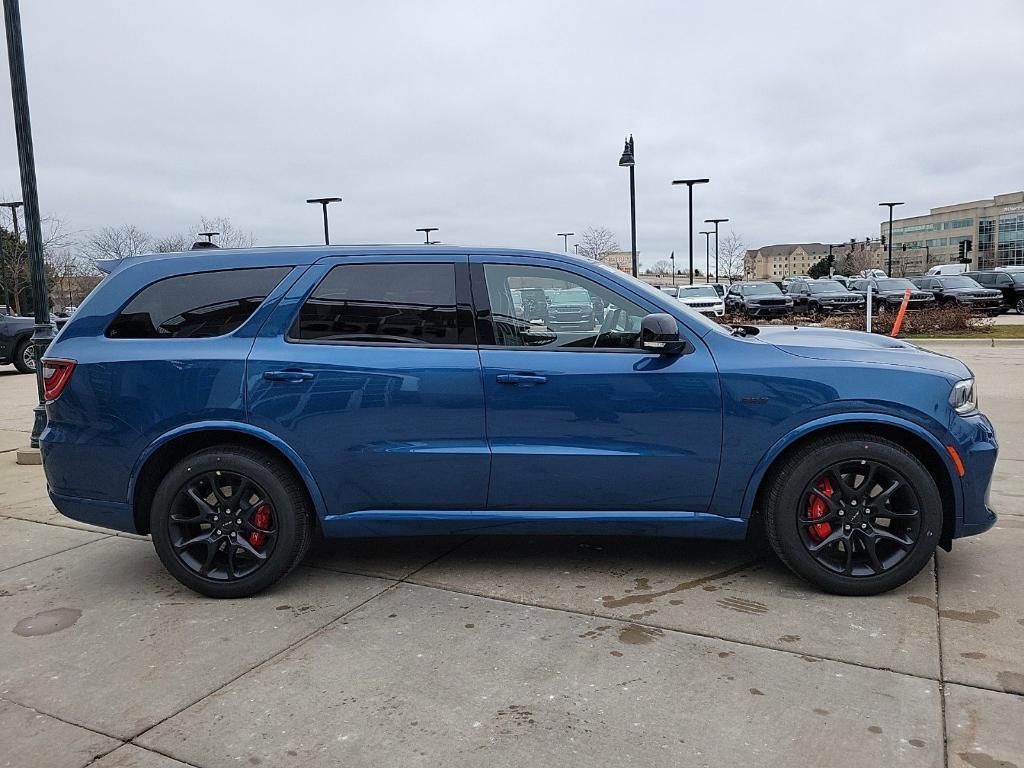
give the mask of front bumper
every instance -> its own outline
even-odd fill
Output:
[[[793,314],[793,305],[771,305],[767,306],[755,305],[747,305],[743,310],[746,315],[750,317],[784,317]]]
[[[961,480],[963,499],[962,514],[956,522],[953,539],[983,533],[995,524],[997,517],[989,505],[991,482],[998,451],[998,445],[991,422],[981,413],[966,417],[958,417],[953,432],[957,450],[961,458],[965,472]]]

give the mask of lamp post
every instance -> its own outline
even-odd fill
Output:
[[[636,245],[635,186],[635,162],[633,138],[631,134],[625,141],[624,149],[619,161],[619,167],[629,167],[630,191],[631,244],[632,264],[632,273],[635,278],[638,274],[638,257]]]
[[[702,184],[710,182],[706,177],[701,179],[687,179],[673,180],[672,185],[686,184],[688,188],[688,202],[689,242],[689,284],[693,285],[693,204],[693,186],[696,184]]]
[[[580,244],[578,243],[574,243],[574,249],[575,255],[579,255]]]
[[[207,243],[212,243],[212,238],[219,235],[219,232],[201,232],[197,235],[208,238],[206,240]]]
[[[416,231],[424,233],[425,241],[426,245],[436,244],[437,243],[430,240],[430,232],[434,231],[438,231],[438,227],[424,227],[422,228],[417,228]]]
[[[38,453],[39,437],[46,424],[45,399],[41,361],[53,336],[53,328],[50,321],[49,302],[44,265],[34,157],[26,79],[19,4],[17,0],[4,0],[5,23],[14,117],[22,191],[25,211],[26,236],[34,302],[35,323],[32,339],[34,349],[38,402],[34,409],[34,420],[30,440],[31,451],[18,452],[16,460],[20,463],[40,463],[41,459]]]
[[[330,203],[341,202],[343,198],[337,197],[323,197],[321,198],[315,198],[307,199],[306,202],[310,204],[321,204],[323,216],[324,238],[325,245],[330,245],[329,234],[329,225],[327,208]]]
[[[902,202],[880,202],[879,207],[888,207],[889,211],[889,224],[887,236],[887,250],[888,264],[887,275],[892,276],[892,234],[893,212],[894,207],[905,204]]]
[[[700,231],[699,234],[705,235],[706,247],[706,283],[710,283],[710,263],[709,246],[710,236],[713,232],[713,229],[708,231]],[[716,283],[717,281],[717,273],[716,275]]]
[[[14,242],[15,240],[13,257],[17,257],[17,249],[20,243],[20,237],[17,216],[17,208],[24,204],[20,201],[10,202],[0,203],[0,207],[8,207],[11,211],[13,226]],[[9,309],[11,306],[10,290],[7,276],[6,263],[6,259],[2,252],[2,238],[0,238],[0,279],[2,279],[4,284],[4,298],[5,304]],[[16,276],[12,275],[12,280]]]
[[[576,233],[572,232],[565,232],[563,233],[556,233],[556,237],[557,236],[563,237],[563,248],[564,252],[567,252],[567,240],[569,236],[572,236]]]
[[[716,242],[716,253],[715,268],[716,282],[720,281],[719,270],[719,224],[730,220],[726,218],[719,218],[717,219],[709,219],[705,220],[705,223],[713,223]],[[730,284],[731,282],[731,276],[730,274]]]
[[[672,285],[675,286],[676,280],[676,273],[675,262],[674,249],[670,255],[671,270],[672,276]]]

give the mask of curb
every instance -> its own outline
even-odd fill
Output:
[[[984,348],[991,347],[1024,347],[1024,339],[1001,339],[997,338],[979,339],[941,338],[930,338],[928,339],[907,339],[907,341],[916,345],[926,347],[931,345],[943,347],[948,346],[975,346]]]

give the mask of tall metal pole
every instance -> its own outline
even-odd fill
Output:
[[[563,237],[563,251],[567,253],[567,241],[569,236],[572,236],[576,233],[572,232],[564,232],[562,233],[556,233],[557,236]]]
[[[700,234],[705,235],[706,247],[706,283],[710,283],[710,266],[709,243],[712,231],[700,231]],[[716,275],[716,283],[717,281],[717,273]]]
[[[635,160],[634,141],[631,134],[625,141],[624,149],[619,161],[619,167],[629,167],[630,189],[631,244],[632,270],[633,277],[637,277],[639,273],[638,256],[636,244],[636,219],[635,196]]]
[[[727,218],[719,218],[717,219],[709,219],[705,220],[705,223],[713,223],[715,228],[714,231],[716,241],[715,270],[716,282],[720,280],[719,269],[719,224],[730,220]],[[731,281],[731,274],[730,276],[730,283]]]
[[[686,184],[688,188],[688,210],[689,214],[688,218],[689,228],[689,284],[693,285],[693,207],[692,203],[693,186],[696,184],[708,183],[709,179],[706,178],[702,179],[681,179],[672,181],[672,185]]]
[[[26,233],[35,312],[35,324],[32,338],[36,367],[38,403],[34,409],[34,419],[30,442],[32,448],[39,448],[39,437],[46,424],[41,360],[53,336],[53,328],[50,322],[49,303],[42,252],[42,242],[29,108],[19,5],[18,0],[4,0],[5,21],[13,107],[26,223]]]
[[[8,281],[6,265],[7,260],[2,251],[2,236],[0,238],[0,277],[4,284],[4,300],[5,304],[9,309],[12,305],[11,300],[10,284]],[[17,232],[17,208],[24,206],[21,201],[0,203],[0,207],[10,208],[13,222],[12,232]],[[17,250],[20,243],[20,238],[15,236],[15,243],[11,258],[16,264]],[[15,278],[12,267],[11,281],[13,282]]]
[[[893,211],[894,207],[905,204],[902,202],[882,202],[878,205],[888,207],[889,211],[889,223],[887,241],[887,246],[888,266],[887,273],[891,278],[892,274],[892,237]]]
[[[323,197],[321,198],[315,198],[307,199],[306,202],[310,204],[321,204],[323,217],[324,239],[325,246],[330,244],[328,214],[327,208],[330,203],[337,202],[341,202],[343,198],[337,197]]]

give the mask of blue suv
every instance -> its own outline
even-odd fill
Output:
[[[237,597],[262,591],[297,565],[313,537],[509,532],[640,534],[738,539],[762,532],[790,569],[825,591],[859,596],[904,584],[922,568],[938,545],[988,529],[997,519],[986,503],[997,447],[992,425],[978,410],[973,375],[960,361],[881,336],[816,328],[721,326],[645,284],[594,261],[550,253],[473,248],[353,246],[200,251],[107,262],[109,274],[59,333],[44,362],[48,424],[41,441],[50,498],[61,513],[79,521],[151,536],[158,555],[177,580],[206,596]],[[587,322],[561,323],[559,309],[574,306]]]

